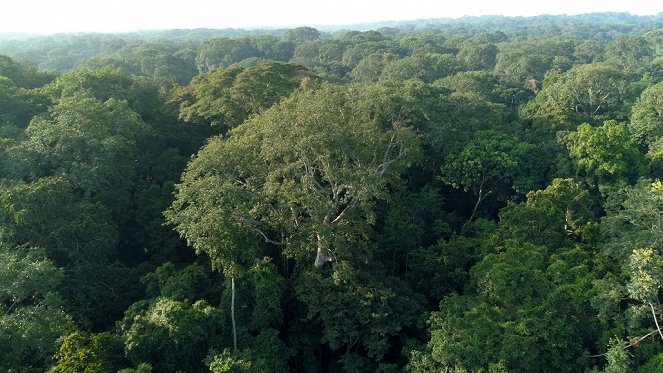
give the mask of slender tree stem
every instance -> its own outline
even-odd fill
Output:
[[[662,339],[663,339],[663,332],[662,332],[658,322],[656,314],[653,306],[652,303],[649,303],[652,313],[654,319],[658,332]]]
[[[486,183],[487,179],[486,174],[486,170],[484,170],[481,181],[479,186],[478,197],[471,215],[466,224],[472,221],[478,210],[479,206],[485,198],[486,199],[492,192],[493,191],[488,191],[488,192],[484,194],[483,192],[485,183]]]
[[[232,277],[231,278],[231,317],[233,336],[233,346],[234,352],[237,352],[237,336],[236,332],[235,313],[235,280],[234,276]]]

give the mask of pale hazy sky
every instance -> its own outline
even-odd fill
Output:
[[[324,1],[304,0],[75,0],[0,0],[0,32],[30,32],[41,33],[64,32],[114,32],[159,29],[184,28],[215,28],[270,27],[313,25],[344,25],[368,22],[425,18],[455,18],[467,15],[490,15],[527,16],[545,14],[578,14],[592,12],[614,11],[642,15],[663,13],[663,3],[658,0],[432,0],[328,0]]]

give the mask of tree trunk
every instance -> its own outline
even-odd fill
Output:
[[[484,194],[484,187],[487,180],[487,175],[486,177],[487,171],[485,167],[482,173],[481,183],[480,181],[480,183],[478,193],[478,198],[476,202],[470,217],[464,226],[472,221],[478,210],[479,206],[484,199],[489,195],[493,192],[492,191],[488,191],[488,192]]]
[[[326,243],[325,239],[319,234],[317,234],[317,251],[316,258],[314,264],[317,267],[321,267],[327,262],[331,262],[333,259],[329,248]]]
[[[472,221],[478,210],[479,206],[482,201],[482,198],[481,191],[477,200],[470,216],[466,224],[472,222]]]
[[[231,317],[233,336],[233,347],[235,354],[237,351],[237,336],[236,332],[235,313],[235,280],[234,276],[232,277],[231,278]]]
[[[477,212],[480,205],[492,192],[493,191],[488,191],[488,193],[484,194],[482,189],[479,190],[479,195],[472,212],[466,224],[471,222],[474,218]]]

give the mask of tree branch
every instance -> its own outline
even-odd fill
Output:
[[[657,333],[657,330],[652,330],[654,331],[651,331],[645,335],[635,339],[631,340],[629,340],[629,344],[623,347],[623,349],[627,349],[631,347],[639,345],[640,342],[645,339]],[[600,357],[605,356],[609,353],[607,352],[605,353],[595,355],[591,355],[588,357],[592,358],[596,358]],[[660,329],[658,332],[660,333]]]
[[[14,307],[15,307],[18,302],[19,301],[14,301],[10,307],[6,310],[5,315],[9,315]]]
[[[331,222],[331,224],[333,224],[340,220],[348,210],[355,206],[355,200],[351,200],[353,201],[347,205]]]
[[[311,189],[319,196],[325,198],[327,197],[325,193],[325,188],[316,180],[315,173],[315,168],[311,167],[304,161],[303,163],[304,167],[304,171],[306,175],[310,177],[312,182]]]
[[[663,339],[663,332],[661,332],[661,331],[654,308],[651,302],[650,301],[649,305],[651,309],[652,313],[657,329],[658,332],[662,339]]]
[[[479,187],[478,196],[478,198],[476,202],[471,215],[469,219],[468,218],[468,223],[471,222],[475,215],[478,210],[479,205],[492,193],[492,191],[488,191],[488,192],[484,194],[483,191],[485,184],[487,180],[487,176],[486,175],[487,171],[488,170],[484,169]]]
[[[252,226],[254,230],[258,232],[264,239],[266,243],[268,243],[280,246],[284,246],[286,242],[283,242],[275,241],[271,239],[259,228],[256,226],[264,224],[259,221],[254,219],[242,216],[242,217],[237,218],[239,222],[248,224]]]
[[[259,229],[258,228],[254,228],[264,239],[266,243],[274,244],[275,245],[280,246],[284,246],[285,244],[285,242],[274,241],[267,237],[267,235]]]
[[[390,154],[392,150],[397,143],[395,140],[396,134],[397,133],[393,132],[388,146],[384,153],[382,163],[377,167],[377,171],[379,175],[379,178],[383,178],[382,177],[388,168],[388,167],[402,157],[403,153],[401,149],[396,157],[389,159]]]

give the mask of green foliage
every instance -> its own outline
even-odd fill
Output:
[[[563,106],[586,118],[609,119],[621,120],[626,119],[628,111],[628,104],[631,99],[627,79],[623,71],[610,65],[594,63],[585,65],[578,65],[565,74],[558,84],[551,85],[550,90],[558,90],[559,100]]]
[[[443,54],[428,53],[424,54],[417,54],[407,57],[389,62],[384,68],[379,78],[380,82],[400,82],[411,79],[417,79],[427,83],[431,83],[438,79],[453,75],[461,70],[460,62],[452,54]]]
[[[448,297],[441,302],[439,311],[432,313],[430,319],[431,339],[426,350],[419,352],[414,361],[421,371],[430,371],[435,367],[455,367],[476,371],[502,368],[511,371],[538,371],[542,370],[567,371],[576,371],[586,364],[582,355],[578,329],[583,323],[574,318],[583,307],[562,313],[558,311],[562,304],[581,300],[588,284],[574,292],[564,291],[564,297],[558,300],[562,287],[556,290],[546,275],[547,255],[545,248],[511,241],[496,254],[489,254],[470,271],[478,295],[459,295]],[[574,284],[578,279],[577,275],[573,275],[567,280]],[[563,271],[565,264],[557,268]]]
[[[658,138],[649,148],[649,150],[646,155],[647,159],[649,162],[650,171],[650,175],[654,177],[661,177],[663,169],[663,139]]]
[[[457,55],[458,59],[463,62],[467,69],[474,71],[492,69],[495,65],[498,52],[498,47],[494,44],[473,44],[469,43],[462,46]]]
[[[608,121],[598,127],[593,127],[586,123],[579,126],[577,130],[564,136],[564,141],[571,157],[576,163],[578,170],[595,181],[605,183],[624,181],[631,181],[643,174],[646,167],[643,155],[639,151],[630,135],[626,126],[615,121]]]
[[[643,68],[653,58],[653,51],[652,47],[644,37],[633,35],[619,35],[609,42],[606,47],[605,54],[606,61],[614,64],[627,71],[637,71]]]
[[[397,56],[402,56],[405,54],[403,50],[395,41],[390,39],[382,40],[373,40],[373,38],[364,39],[361,33],[352,39],[356,42],[352,45],[348,46],[344,53],[341,61],[343,65],[353,70],[362,60],[370,55],[385,53]]]
[[[217,292],[213,290],[213,277],[208,268],[200,264],[196,263],[187,266],[183,268],[177,268],[174,264],[167,262],[160,266],[153,272],[146,274],[141,280],[146,286],[146,295],[150,298],[165,297],[170,299],[184,302],[210,298],[214,299]]]
[[[498,85],[498,81],[491,73],[480,71],[469,71],[467,72],[460,72],[454,75],[435,81],[434,84],[436,86],[450,89],[460,95],[466,95],[471,97],[475,97],[480,100],[497,102],[498,100],[496,89]]]
[[[285,371],[420,372],[508,372],[658,371],[662,348],[655,325],[661,315],[661,230],[663,151],[659,106],[663,40],[658,18],[613,13],[608,15],[560,16],[514,19],[502,17],[415,22],[361,32],[344,30],[329,34],[307,27],[290,30],[173,30],[114,35],[61,35],[0,42],[0,51],[10,51],[15,60],[0,55],[0,302],[0,370],[11,372],[281,372]],[[65,72],[57,77],[18,60]]]
[[[208,123],[214,126],[222,126],[227,129],[237,126],[251,115],[261,113],[292,92],[301,85],[303,80],[312,78],[311,74],[302,66],[275,62],[269,62],[253,67],[244,68],[234,67],[217,69],[197,76],[188,87],[183,88],[176,92],[173,100],[180,106],[180,118],[190,123]]]
[[[22,247],[15,248],[5,243],[0,243],[0,261],[4,264],[3,269],[0,273],[0,303],[2,307],[3,314],[8,315],[18,307],[29,304],[54,301],[54,292],[62,281],[62,272],[53,265],[52,261],[46,258],[45,252],[41,249]]]
[[[598,310],[601,322],[613,326],[622,335],[640,336],[646,334],[646,329],[654,328],[660,316],[660,304],[658,300],[662,262],[660,258],[661,249],[658,244],[657,224],[661,190],[660,182],[643,179],[634,186],[625,187],[617,193],[614,203],[602,221],[602,228],[605,244],[602,248],[601,258],[607,261],[611,261],[621,270],[615,270],[597,283],[598,294],[591,303]],[[614,365],[618,371],[624,371],[631,363],[628,355],[618,350],[625,348],[626,342],[612,341],[609,353],[614,355],[613,362],[609,362],[607,369]],[[633,363],[641,363],[660,352],[658,344],[647,343],[645,348],[633,349]],[[629,343],[637,346],[644,338],[628,337]],[[655,335],[656,328],[650,332]]]
[[[225,349],[222,353],[217,355],[212,358],[209,364],[209,368],[211,372],[216,373],[234,373],[251,372],[252,364],[251,360],[247,360],[233,356],[229,349]]]
[[[469,278],[468,270],[474,262],[477,243],[464,237],[459,237],[445,242],[441,242],[429,248],[419,248],[408,252],[407,275],[407,280],[413,290],[426,296],[430,304],[437,304],[448,294],[462,291]]]
[[[221,354],[217,354],[208,358],[210,371],[214,373],[229,372],[275,372],[273,373],[288,371],[287,360],[290,357],[291,353],[285,345],[278,337],[278,333],[275,329],[267,328],[261,331],[257,336],[252,347],[242,350],[237,353],[231,353],[229,349],[224,349]]]
[[[123,361],[123,348],[122,341],[116,336],[107,332],[97,334],[87,335],[79,332],[75,332],[61,339],[58,350],[54,356],[56,364],[49,372],[54,373],[110,373],[117,372],[118,368]]]
[[[87,60],[83,65],[92,69],[98,69],[110,66],[114,66],[123,70],[130,74],[138,76],[149,76],[162,90],[171,88],[175,85],[186,85],[198,72],[195,65],[195,51],[190,48],[181,49],[172,42],[156,41],[128,45],[112,53]]]
[[[56,291],[62,280],[62,272],[47,258],[43,250],[29,247],[14,247],[0,241],[0,260],[3,264],[0,277],[0,365],[7,371],[29,371],[30,367],[42,367],[48,365],[56,346],[55,341],[60,337],[72,331],[73,325],[71,318],[62,310],[62,302]]]
[[[627,290],[630,297],[644,303],[656,302],[659,290],[663,287],[661,280],[663,273],[663,260],[655,249],[635,249],[630,257],[629,266],[629,271],[631,279],[627,286]]]
[[[204,73],[222,67],[227,67],[233,64],[241,61],[247,58],[257,56],[259,53],[247,38],[234,39],[228,38],[214,38],[203,43],[196,57],[196,65],[200,73]]]
[[[77,93],[73,96],[63,97],[60,102],[49,110],[49,116],[34,118],[26,130],[30,139],[22,144],[28,154],[33,154],[40,176],[60,175],[66,179],[87,198],[102,202],[118,215],[122,210],[127,208],[128,198],[136,176],[137,145],[139,140],[147,134],[149,129],[136,113],[132,111],[126,102],[111,98],[104,102],[98,100],[85,93]]]
[[[413,54],[438,53],[445,53],[443,46],[445,41],[443,35],[437,35],[413,32],[409,33],[404,33],[397,38],[399,45],[407,50],[411,56]]]
[[[325,277],[318,271],[307,271],[297,280],[296,290],[299,298],[306,304],[308,309],[307,318],[311,320],[320,320],[322,328],[322,342],[328,344],[332,350],[342,349],[346,354],[361,347],[367,351],[368,356],[378,360],[386,353],[389,346],[387,342],[390,336],[395,336],[405,327],[415,323],[421,301],[416,295],[402,288],[403,293],[396,293],[395,279],[388,279],[384,284],[372,279],[345,262],[334,265],[331,277]]]
[[[618,339],[611,339],[611,346],[607,354],[606,358],[608,363],[603,372],[608,373],[625,373],[631,371],[630,366],[630,357],[627,351],[624,347],[624,343]]]
[[[660,212],[663,207],[663,186],[659,180],[654,181],[643,179],[634,186],[625,188],[620,203],[603,218],[602,229],[606,241],[605,250],[606,254],[620,258],[624,262],[632,253],[634,249],[652,248],[661,252],[662,248],[659,243],[657,238],[660,234]]]
[[[377,82],[386,66],[396,59],[398,59],[396,55],[389,53],[375,53],[367,56],[360,60],[356,67],[352,70],[351,74],[352,79],[360,82],[371,83]]]
[[[290,41],[303,41],[314,40],[320,37],[320,32],[312,27],[296,27],[298,28],[289,29],[284,35],[284,39]]]
[[[583,120],[576,111],[570,109],[567,102],[569,97],[560,88],[566,76],[560,71],[556,70],[552,70],[547,73],[540,90],[535,97],[520,108],[519,113],[521,118],[532,121],[533,131],[537,132],[538,137],[544,137],[543,141],[554,141],[556,133],[561,130],[571,130]]]
[[[418,139],[410,127],[397,121],[378,122],[378,114],[367,110],[368,91],[323,85],[319,90],[298,93],[259,116],[254,117],[232,132],[228,139],[213,138],[189,165],[177,190],[176,200],[166,216],[195,249],[208,253],[218,266],[227,269],[234,263],[242,262],[259,243],[261,237],[269,243],[290,241],[283,253],[298,258],[310,258],[312,241],[317,244],[319,265],[331,258],[328,250],[333,248],[338,258],[363,254],[351,249],[351,242],[360,242],[368,224],[374,221],[373,206],[375,199],[385,197],[385,186],[395,179],[401,171],[415,160],[418,154]]]
[[[620,303],[626,296],[626,291],[625,286],[621,284],[612,276],[606,276],[606,277],[596,281],[594,284],[594,288],[597,294],[591,301],[591,305],[597,312],[597,319],[604,325],[613,320],[618,318],[621,311]]]
[[[269,35],[263,35],[250,38],[252,45],[261,53],[261,57],[267,60],[283,61],[285,62],[291,59],[292,57],[296,43],[284,39]]]
[[[46,367],[52,363],[51,357],[55,351],[57,339],[70,333],[75,329],[71,319],[59,306],[57,300],[48,299],[46,304],[21,307],[10,314],[0,317],[0,357],[4,369],[8,371],[29,371],[33,367]]]
[[[151,366],[160,371],[192,371],[200,367],[203,359],[210,349],[218,348],[223,331],[222,322],[223,318],[219,310],[202,301],[198,301],[193,305],[165,298],[158,298],[153,301],[140,301],[131,306],[127,311],[123,320],[118,323],[118,327],[124,341],[124,345],[127,357],[132,363],[149,362]]]
[[[304,41],[296,46],[294,52],[291,62],[301,64],[310,68],[317,68],[316,71],[325,71],[340,77],[347,73],[347,69],[342,65],[342,61],[348,42],[340,40],[321,39],[319,40]]]
[[[644,364],[639,367],[637,371],[638,373],[657,372],[663,372],[663,354],[659,353],[653,357]]]
[[[263,330],[271,327],[278,327],[282,322],[283,317],[282,302],[284,296],[286,284],[284,279],[278,271],[274,264],[267,258],[257,259],[253,266],[249,270],[247,279],[252,286],[251,292],[253,299],[253,303],[250,326],[251,330]]]
[[[0,128],[11,125],[20,128],[25,128],[32,117],[45,111],[47,104],[47,100],[45,96],[36,90],[30,90],[17,86],[11,79],[4,77],[0,73]],[[0,136],[3,137],[2,132],[0,132]]]
[[[430,270],[434,273],[446,278],[445,272],[437,271],[433,262],[437,263],[433,253],[437,249],[419,249],[423,246],[427,246],[436,241],[440,235],[448,236],[451,232],[451,224],[441,207],[444,203],[439,191],[431,185],[427,185],[417,192],[410,190],[403,185],[399,188],[394,185],[388,200],[380,202],[377,206],[379,219],[376,223],[376,242],[377,248],[382,254],[382,262],[392,275],[404,274],[406,276],[419,270]],[[415,275],[407,280],[415,288],[415,282],[419,282],[419,277]],[[403,232],[408,232],[408,238],[403,238]],[[421,254],[421,261],[414,260]],[[428,288],[430,284],[426,283],[423,288]],[[454,258],[449,261],[455,263]],[[417,290],[423,294],[428,293]]]
[[[59,99],[64,100],[68,97],[75,99],[81,99],[80,95],[93,97],[101,102],[106,102],[111,99],[126,101],[131,109],[140,114],[141,119],[150,122],[161,118],[162,102],[159,96],[157,87],[146,80],[131,77],[121,69],[110,66],[105,66],[94,70],[83,68],[72,70],[58,77],[55,82],[45,87],[45,91],[56,101]]]
[[[150,364],[146,363],[140,363],[135,369],[131,368],[120,369],[117,373],[152,373],[152,367]]]
[[[65,265],[82,261],[90,263],[107,263],[113,255],[117,239],[116,229],[109,216],[107,210],[100,205],[87,202],[76,202],[71,184],[60,177],[46,177],[27,184],[20,183],[0,189],[0,212],[4,218],[5,234],[16,243],[40,246],[46,249],[50,257],[60,265]],[[39,206],[38,210],[33,206]]]
[[[546,248],[527,244],[520,245],[513,241],[507,241],[503,251],[498,254],[488,254],[476,265],[472,269],[470,273],[477,288],[478,293],[493,303],[498,304],[508,312],[512,312],[518,305],[532,302],[545,296],[548,290],[545,286],[543,274],[546,262]]]
[[[483,303],[479,299],[471,297],[451,296],[444,301],[442,309],[438,312],[433,312],[429,321],[431,329],[431,340],[429,344],[431,361],[440,366],[451,366],[464,367],[471,370],[487,365],[495,357],[491,354],[497,346],[501,345],[500,340],[503,332],[498,322],[501,317],[501,312],[498,308],[489,306]]]
[[[650,146],[663,135],[663,83],[659,83],[645,89],[633,106],[629,126],[630,133],[640,145]]]
[[[541,81],[545,74],[547,67],[544,60],[536,54],[528,54],[523,51],[500,51],[497,55],[494,70],[495,74],[505,83],[517,86],[522,86],[527,82],[532,80],[537,81]]]
[[[80,323],[101,322],[109,315],[119,314],[133,301],[132,296],[136,291],[136,286],[130,282],[137,280],[130,271],[117,265],[111,266],[117,255],[117,227],[111,219],[107,210],[100,204],[87,201],[77,201],[69,182],[59,177],[49,177],[27,184],[18,184],[0,189],[0,215],[5,223],[1,228],[6,238],[16,243],[43,247],[53,261],[66,270],[62,292],[71,313]]]
[[[448,158],[453,158],[452,153],[457,152],[481,131],[500,131],[509,132],[513,131],[513,124],[508,122],[509,120],[507,109],[504,105],[488,101],[467,95],[456,95],[446,96],[443,89],[412,86],[412,93],[408,92],[409,100],[405,103],[418,102],[415,107],[421,106],[418,115],[424,118],[419,120],[422,127],[424,147],[427,161],[422,164],[436,174]],[[448,135],[453,133],[453,137]]]
[[[515,239],[521,242],[529,242],[539,245],[544,245],[553,249],[557,249],[570,246],[573,241],[589,241],[596,238],[597,232],[597,223],[593,221],[596,217],[591,198],[589,193],[583,184],[573,179],[554,179],[550,185],[544,190],[532,191],[527,194],[527,202],[523,204],[510,204],[500,211],[499,217],[500,223],[495,239]]]
[[[595,39],[590,39],[582,42],[575,46],[574,51],[574,56],[577,63],[584,64],[588,64],[596,62],[603,60],[603,55],[605,51],[605,44]]]
[[[484,201],[489,195],[493,194],[500,200],[507,200],[514,192],[523,194],[536,188],[541,180],[542,166],[534,146],[521,141],[514,137],[495,131],[489,130],[476,132],[473,138],[456,154],[450,154],[442,168],[442,180],[456,188],[461,188],[477,196],[475,206],[471,216],[474,216],[480,203]]]
[[[626,120],[628,116],[632,99],[632,94],[627,77],[623,71],[609,64],[597,63],[577,65],[564,74],[555,70],[548,72],[542,88],[533,102],[529,103],[527,110],[530,117],[541,119],[549,119],[556,123],[587,121],[593,122],[610,119],[617,120]]]
[[[40,87],[50,82],[54,78],[54,74],[38,70],[36,67],[28,63],[22,62],[18,62],[6,55],[0,55],[0,76],[10,79],[16,86],[29,89]]]

